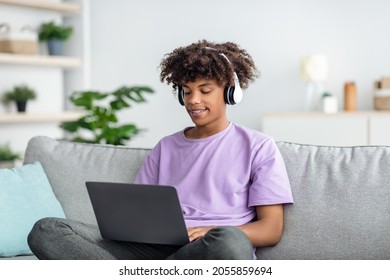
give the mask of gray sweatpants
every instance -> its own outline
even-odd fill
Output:
[[[217,227],[211,230],[202,238],[183,246],[161,245],[130,242],[122,242],[106,240],[101,237],[98,227],[71,220],[56,218],[45,218],[40,220],[35,224],[28,237],[28,243],[33,253],[40,259],[51,259],[62,260],[66,259],[87,260],[111,259],[134,260],[180,259],[184,260],[197,259],[208,259],[212,260],[223,259],[253,259],[253,248],[250,241],[242,231],[234,227]]]

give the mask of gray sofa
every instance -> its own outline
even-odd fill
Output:
[[[283,237],[278,246],[257,249],[258,259],[390,259],[390,174],[390,147],[378,146],[352,147],[330,147],[278,142],[278,146],[284,158],[291,183],[295,201],[294,205],[285,206],[285,225]],[[55,194],[62,206],[67,218],[95,224],[96,220],[85,187],[85,181],[90,180],[120,182],[132,182],[148,150],[114,146],[84,144],[58,141],[45,137],[38,136],[30,140],[25,156],[25,164],[40,161],[48,177]]]

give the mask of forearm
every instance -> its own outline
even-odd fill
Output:
[[[256,209],[257,221],[240,226],[239,227],[248,237],[251,241],[253,245],[257,247],[268,246],[273,246],[277,244],[280,240],[282,235],[283,229],[283,205],[279,204],[275,205],[271,205],[257,206]]]
[[[259,220],[254,222],[243,225],[238,227],[244,232],[251,241],[253,246],[258,247],[271,246],[275,246],[280,240],[282,235],[283,229],[283,223],[279,223],[274,221],[266,220]]]

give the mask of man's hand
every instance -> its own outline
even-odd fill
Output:
[[[207,227],[195,227],[189,228],[187,229],[188,233],[188,235],[190,242],[191,242],[200,238],[204,237],[207,233],[210,230],[216,226],[209,226]]]

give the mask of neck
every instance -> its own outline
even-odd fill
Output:
[[[222,121],[217,124],[212,124],[201,126],[196,126],[186,131],[185,132],[185,136],[190,139],[197,139],[206,138],[218,133],[222,131],[228,127],[230,123],[226,118],[224,121]]]

